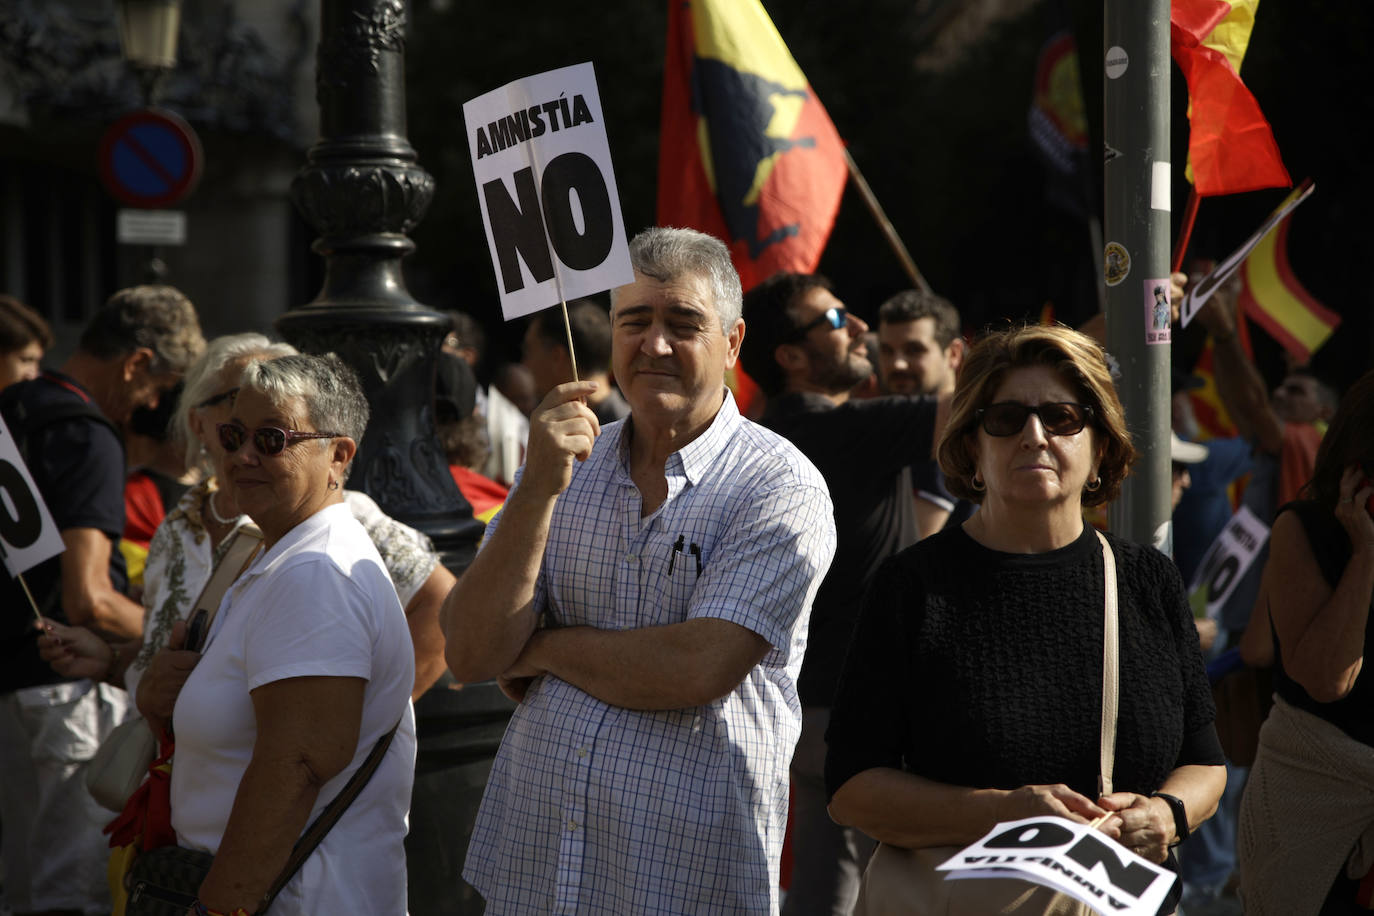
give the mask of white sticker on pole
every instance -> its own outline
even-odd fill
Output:
[[[593,65],[589,62],[521,79],[464,104],[464,117],[477,190],[505,318],[513,319],[576,297],[597,293],[634,280]]]
[[[1152,162],[1151,189],[1151,209],[1167,212],[1171,212],[1171,162]]]
[[[1104,72],[1108,79],[1114,80],[1124,75],[1129,65],[1129,56],[1126,50],[1120,46],[1113,46],[1107,50],[1104,60]]]
[[[1100,913],[1124,916],[1154,916],[1178,877],[1171,871],[1141,857],[1095,829],[1057,816],[1040,816],[996,825],[988,834],[936,868],[952,879],[1018,878],[1068,894]]]
[[[1205,555],[1196,573],[1190,590],[1194,596],[1194,607],[1204,604],[1206,617],[1216,619],[1224,605],[1256,558],[1269,537],[1269,527],[1247,507],[1242,506],[1228,522]]]
[[[15,577],[63,551],[65,544],[19,452],[17,444],[0,417],[0,554],[11,577]]]

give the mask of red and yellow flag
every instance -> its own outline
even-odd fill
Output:
[[[662,108],[657,215],[659,225],[691,227],[714,235],[727,242],[746,290],[780,270],[810,272],[815,270],[836,217],[847,175],[843,144],[831,121],[758,0],[670,0]]]
[[[1266,235],[1248,257],[1241,269],[1243,284],[1239,302],[1246,315],[1260,325],[1301,362],[1306,364],[1313,352],[1322,346],[1341,322],[1340,315],[1327,308],[1306,290],[1291,270],[1287,253],[1287,239],[1292,217],[1291,212],[1275,230]]]
[[[1185,76],[1189,92],[1189,175],[1199,196],[1237,193],[1265,188],[1291,186],[1292,182],[1284,166],[1271,130],[1257,102],[1238,76],[1247,46],[1259,0],[1171,0],[1171,53]]]

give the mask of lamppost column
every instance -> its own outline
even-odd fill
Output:
[[[322,133],[290,188],[294,203],[319,235],[312,248],[325,259],[325,282],[315,301],[282,315],[276,325],[285,338],[306,353],[336,352],[359,373],[371,407],[371,420],[353,465],[350,485],[371,495],[384,511],[431,536],[449,568],[460,573],[470,560],[481,529],[454,483],[434,431],[433,386],[437,354],[448,325],[444,316],[416,302],[406,288],[400,261],[415,248],[407,233],[419,222],[433,197],[434,179],[420,166],[406,135],[404,59],[406,16],[404,0],[322,0],[316,83]]]

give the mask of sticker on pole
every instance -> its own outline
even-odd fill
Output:
[[[1177,879],[1174,873],[1139,856],[1090,826],[1054,816],[1042,816],[998,824],[985,836],[936,868],[947,873],[946,879],[1018,878],[1070,895],[1100,913],[1124,916],[1154,916]]]
[[[520,317],[573,298],[589,295],[632,282],[633,273],[593,65],[589,62],[521,79],[464,103],[464,118],[478,195],[505,319]]]
[[[65,544],[19,452],[18,446],[4,422],[0,417],[0,555],[10,576],[15,577],[65,550]]]
[[[1171,282],[1169,278],[1143,281],[1144,299],[1144,311],[1145,341],[1147,345],[1169,344],[1171,340]]]

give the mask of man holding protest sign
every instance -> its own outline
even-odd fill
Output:
[[[835,548],[832,507],[820,474],[790,443],[742,418],[723,382],[744,338],[739,281],[723,243],[691,230],[650,229],[630,243],[633,281],[612,291],[613,367],[632,414],[604,434],[582,399],[596,389],[592,382],[562,384],[546,397],[533,417],[527,464],[479,554],[446,603],[447,660],[456,677],[467,682],[496,676],[520,702],[493,767],[463,873],[486,899],[487,913],[664,911],[700,913],[777,912],[779,863],[787,808],[788,765],[801,725],[796,689],[811,602]]]
[[[191,301],[170,286],[140,286],[116,292],[88,324],[74,353],[61,368],[6,389],[0,407],[66,550],[24,574],[39,612],[59,622],[92,626],[114,637],[129,638],[141,633],[143,608],[125,596],[124,560],[114,545],[124,528],[124,453],[117,429],[139,405],[153,407],[205,345]],[[4,862],[8,903],[16,913],[75,912],[109,907],[104,875],[108,848],[100,829],[110,817],[82,789],[82,772],[99,743],[123,715],[128,701],[122,690],[59,678],[38,656],[33,608],[19,582],[6,575],[0,581],[0,819],[4,824]]]

